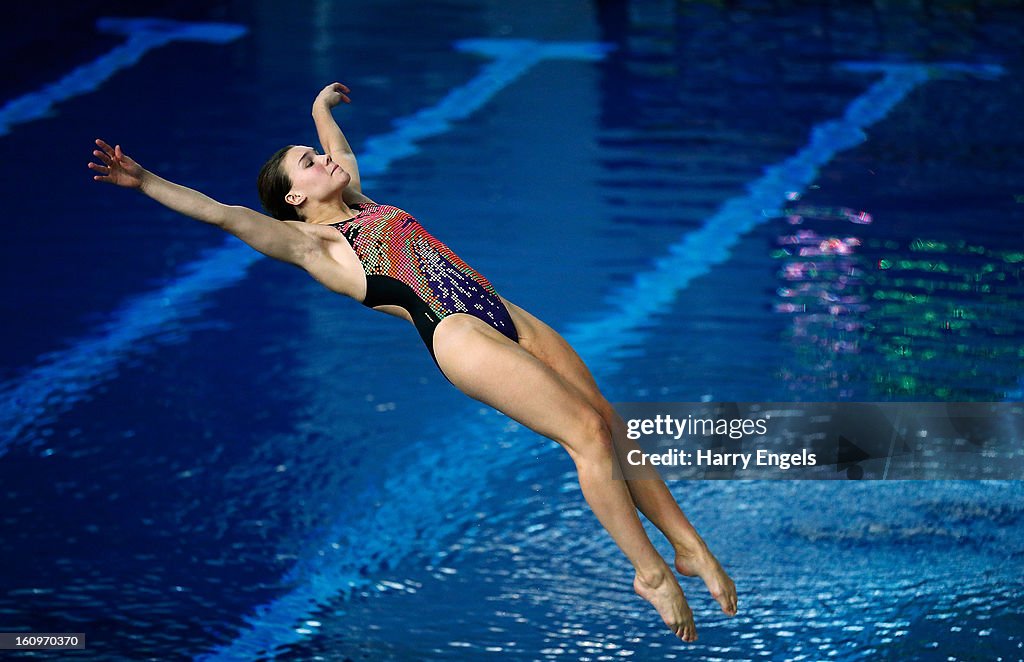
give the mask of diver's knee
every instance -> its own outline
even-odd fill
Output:
[[[573,432],[566,441],[571,453],[584,458],[597,459],[604,459],[611,458],[614,454],[613,438],[611,429],[599,411],[587,405],[576,418]]]

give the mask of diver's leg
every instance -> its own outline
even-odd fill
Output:
[[[726,614],[735,615],[739,606],[735,585],[681,509],[657,471],[649,465],[639,467],[641,474],[636,480],[626,480],[630,492],[641,511],[664,533],[673,546],[675,554],[674,565],[680,573],[689,576],[699,576],[705,583],[709,591]],[[638,447],[635,441],[628,439],[627,426],[619,414],[605,401],[603,405],[598,404],[599,409],[611,429],[614,441],[620,455]]]
[[[639,519],[625,483],[612,479],[614,458],[611,435],[603,418],[553,372],[521,347],[481,320],[465,314],[456,314],[443,319],[434,332],[433,347],[438,364],[445,376],[464,393],[495,408],[534,431],[558,442],[567,450],[575,464],[584,497],[598,519],[632,563],[635,570],[634,589],[655,607],[670,630],[686,641],[696,640],[696,632],[691,612],[675,577],[652,545]]]
[[[735,615],[738,607],[735,585],[681,509],[657,471],[648,464],[633,470],[640,475],[637,479],[626,481],[633,500],[642,513],[662,532],[673,546],[675,553],[675,567],[684,575],[701,577],[725,614]],[[569,343],[550,327],[524,310],[503,299],[519,331],[521,345],[535,357],[555,372],[565,382],[577,390],[586,402],[600,414],[611,431],[616,451],[621,461],[630,450],[639,448],[635,441],[628,439],[626,424],[601,393],[591,373]]]

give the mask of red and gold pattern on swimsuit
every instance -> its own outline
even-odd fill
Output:
[[[356,217],[332,225],[344,235],[360,260],[367,277],[367,295],[363,303],[368,306],[397,305],[407,309],[432,354],[432,332],[441,319],[456,313],[465,313],[478,317],[517,343],[518,336],[510,315],[490,282],[456,255],[450,248],[427,232],[415,218],[397,207],[372,203],[352,204],[353,209],[359,212]]]

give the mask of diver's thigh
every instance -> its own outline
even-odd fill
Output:
[[[503,299],[518,328],[521,324],[524,330],[520,337],[520,343],[523,348],[547,366],[578,391],[592,406],[601,411],[607,407],[607,403],[590,371],[574,349],[564,338],[548,325],[523,309]]]
[[[438,365],[446,377],[463,393],[496,409],[538,433],[562,443],[571,451],[572,440],[577,439],[579,431],[576,427],[590,420],[596,412],[579,394],[546,365],[521,347],[481,320],[468,315],[454,315],[444,319],[434,332],[433,346]]]

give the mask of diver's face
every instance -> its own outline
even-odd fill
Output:
[[[330,158],[329,154],[319,154],[310,147],[296,146],[287,152],[284,159],[285,170],[292,184],[292,188],[285,198],[288,203],[300,207],[306,200],[325,201],[337,198],[351,180],[351,176]]]

